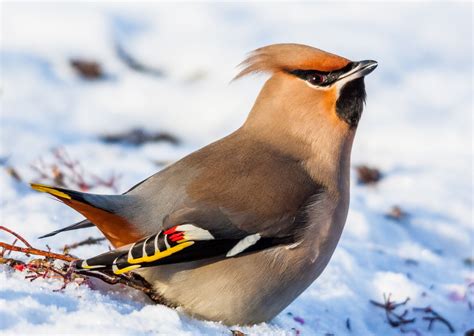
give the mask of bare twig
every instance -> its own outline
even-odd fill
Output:
[[[176,145],[180,143],[179,139],[175,136],[169,133],[165,132],[150,132],[140,128],[136,128],[129,131],[112,134],[107,134],[100,136],[101,140],[107,143],[113,144],[118,143],[127,144],[137,146],[148,143],[157,142],[167,142]]]
[[[121,284],[141,291],[147,295],[153,301],[171,306],[173,306],[157,293],[153,289],[152,285],[138,275],[133,273],[118,275],[110,274],[106,271],[100,271],[76,270],[74,261],[78,259],[68,255],[51,252],[48,246],[48,251],[41,250],[34,248],[22,237],[18,234],[7,228],[2,226],[1,229],[12,234],[27,245],[29,247],[20,247],[2,242],[0,242],[0,247],[7,251],[14,251],[27,254],[38,255],[46,257],[45,259],[36,259],[32,260],[27,263],[17,260],[0,256],[0,263],[9,265],[16,270],[21,271],[27,270],[30,274],[25,277],[31,281],[41,278],[58,278],[62,279],[63,283],[62,287],[55,291],[62,291],[67,285],[67,284],[78,279],[86,280],[91,277],[97,278],[109,284]],[[54,267],[51,261],[55,259],[69,262],[64,269],[60,269]],[[86,240],[75,244],[77,246],[95,243],[104,240],[101,238],[90,238]]]
[[[86,239],[85,240],[68,245],[65,245],[63,249],[63,253],[65,254],[69,253],[70,250],[77,248],[81,246],[90,245],[95,245],[103,241],[105,241],[105,238],[104,237],[92,238],[94,237],[90,237]]]
[[[23,242],[26,246],[30,248],[32,247],[30,243],[24,238],[15,232],[3,226],[0,226],[0,230],[2,230],[7,232],[13,235],[18,239]],[[14,242],[13,246],[15,244]]]
[[[39,255],[44,256],[49,258],[58,259],[66,261],[71,261],[76,259],[74,258],[60,254],[52,253],[54,252],[40,250],[32,247],[32,246],[27,240],[17,233],[3,226],[0,226],[0,230],[5,231],[15,236],[19,240],[23,242],[27,247],[21,247],[15,246],[16,241],[12,244],[8,244],[0,241],[0,245],[4,250],[21,252],[27,254]],[[3,251],[2,254],[3,256]]]
[[[44,256],[48,258],[51,258],[70,262],[75,260],[78,258],[75,258],[61,254],[59,254],[38,249],[30,247],[25,248],[16,246],[2,242],[0,242],[0,247],[2,247],[8,250],[25,253],[26,254],[30,254]]]
[[[400,331],[405,334],[406,333],[412,333],[417,336],[422,334],[418,330],[414,329],[407,329],[405,325],[415,322],[416,318],[407,319],[408,310],[406,310],[401,314],[395,313],[394,310],[398,307],[406,305],[409,300],[409,297],[403,301],[398,303],[391,301],[390,296],[386,297],[384,293],[384,303],[381,303],[371,300],[370,301],[372,304],[385,310],[388,322],[393,327],[400,327]],[[421,318],[424,320],[429,321],[428,328],[430,332],[434,324],[437,321],[443,324],[448,328],[451,333],[455,333],[455,330],[451,323],[445,318],[435,311],[429,306],[422,308],[413,308],[413,312],[421,312],[426,315]]]
[[[117,284],[121,284],[135,289],[140,291],[144,293],[153,301],[157,303],[164,304],[170,307],[174,306],[173,304],[167,301],[153,289],[152,285],[140,276],[134,273],[126,273],[118,276],[104,271],[96,271],[80,270],[78,274],[99,279],[104,282],[113,285]]]
[[[10,175],[14,180],[18,182],[22,182],[23,180],[20,175],[16,169],[10,166],[9,166],[5,168],[8,175]]]
[[[451,333],[453,333],[456,331],[450,322],[435,311],[429,306],[422,308],[413,308],[414,311],[417,311],[422,312],[428,314],[428,316],[423,316],[423,320],[429,321],[428,328],[430,332],[435,322],[438,321],[443,324],[448,328]]]
[[[51,151],[55,162],[51,164],[46,164],[41,158],[34,164],[30,166],[38,175],[34,182],[43,183],[48,183],[56,186],[81,190],[82,191],[87,191],[95,187],[102,186],[117,191],[118,189],[117,183],[120,176],[114,174],[106,179],[99,177],[89,172],[86,172],[78,160],[73,160],[64,148],[56,148]]]
[[[139,61],[135,58],[127,51],[125,49],[118,41],[115,45],[115,49],[118,57],[130,68],[135,71],[151,75],[157,77],[163,77],[164,75],[163,70],[146,65]]]
[[[394,301],[391,301],[390,294],[387,297],[384,293],[384,303],[380,303],[373,300],[369,300],[372,304],[376,306],[384,309],[386,314],[387,320],[392,327],[396,328],[407,324],[414,323],[416,319],[411,317],[411,319],[407,318],[408,310],[406,310],[400,314],[393,311],[398,307],[406,305],[410,298],[407,298],[403,301],[398,303]]]
[[[5,254],[5,251],[7,251],[5,248],[3,248],[1,254],[0,252],[0,257],[7,256],[9,256],[10,255],[12,251],[11,250],[7,250],[9,251]],[[13,240],[12,246],[15,246],[18,241],[18,238],[15,238],[14,242]]]

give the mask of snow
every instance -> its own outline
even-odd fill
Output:
[[[399,302],[410,296],[409,315],[417,321],[405,328],[423,335],[448,333],[446,326],[436,322],[430,332],[421,314],[410,309],[429,305],[451,322],[459,335],[474,327],[474,316],[466,301],[474,299],[467,286],[474,281],[473,269],[462,262],[473,255],[472,177],[472,3],[222,3],[138,4],[105,2],[39,4],[2,2],[0,158],[8,158],[7,165],[15,168],[26,181],[36,177],[29,165],[41,158],[50,163],[53,159],[49,149],[61,146],[97,176],[109,176],[112,172],[121,174],[120,192],[160,169],[154,161],[172,161],[234,130],[245,118],[265,77],[251,77],[229,84],[246,52],[274,42],[306,43],[356,60],[376,59],[380,66],[366,80],[368,99],[353,150],[353,165],[369,164],[380,168],[385,177],[373,187],[358,185],[353,175],[350,209],[346,228],[333,258],[321,277],[274,320],[254,327],[233,327],[251,335],[326,335],[399,335],[401,330],[390,327],[382,310],[370,304],[369,300],[383,301],[384,292]],[[64,291],[55,291],[62,283],[55,280],[24,280],[24,274],[0,267],[0,331],[1,335],[38,334],[193,335],[228,335],[230,328],[218,323],[195,320],[176,310],[152,304],[136,293],[99,284],[90,286],[70,284]],[[0,175],[1,224],[24,235],[34,246],[59,250],[66,244],[99,234],[94,228],[68,233],[42,241],[36,237],[82,218],[66,207],[12,179],[1,166]],[[97,136],[136,128],[165,131],[183,140],[180,146],[159,143],[140,146],[108,145],[98,140]],[[94,59],[103,64],[107,79],[91,82],[80,80],[67,63],[71,57]],[[159,78],[134,72],[118,59],[113,49],[117,42],[143,63],[163,70],[166,76]],[[108,249],[106,244],[75,249],[74,254],[87,258]],[[384,213],[397,204],[410,216],[399,222],[386,218]],[[11,237],[1,233],[0,240],[9,242]],[[94,192],[111,192],[103,188]]]

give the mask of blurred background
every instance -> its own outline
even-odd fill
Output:
[[[57,248],[99,234],[94,228],[39,241],[36,237],[82,218],[67,207],[29,190],[25,182],[37,181],[100,193],[123,192],[171,162],[233,131],[243,123],[266,77],[252,76],[230,83],[247,52],[267,44],[287,42],[307,44],[355,60],[373,59],[379,61],[378,69],[366,79],[367,102],[353,149],[353,183],[350,213],[340,245],[323,276],[272,323],[244,330],[252,334],[345,334],[351,332],[361,335],[443,334],[451,331],[445,323],[437,321],[429,330],[425,314],[412,308],[431,306],[461,334],[473,327],[473,311],[472,140],[472,8],[471,2],[336,3],[284,2],[240,3],[43,3],[1,2],[0,83],[0,224],[22,233],[36,246]],[[30,331],[56,333],[74,330],[119,333],[137,332],[220,333],[227,329],[220,325],[190,320],[168,309],[129,304],[122,296],[97,298],[93,292],[82,288],[80,303],[77,292],[51,293],[42,298],[18,276],[12,278],[0,269],[4,291],[0,293],[0,330],[9,333]],[[383,293],[399,301],[411,297],[406,307],[416,322],[392,326],[383,311],[368,300],[383,301]],[[106,250],[106,242],[98,245],[78,248],[74,253],[84,258]],[[82,321],[85,304],[95,319],[105,318],[93,328]],[[31,309],[38,315],[32,321],[24,316]],[[22,295],[1,295],[21,288]],[[13,312],[5,309],[10,301],[17,307]],[[57,320],[74,320],[66,327]]]

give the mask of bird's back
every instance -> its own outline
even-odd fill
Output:
[[[259,141],[240,128],[238,131],[189,155],[134,187],[127,193],[139,198],[138,206],[125,209],[127,218],[144,230],[151,233],[162,227],[166,228],[167,217],[196,207],[209,209],[207,224],[215,230],[220,221],[232,221],[234,225],[246,232],[259,229],[267,222],[269,233],[272,225],[281,229],[289,229],[288,225],[275,225],[276,222],[287,221],[297,215],[299,209],[307,202],[310,197],[321,192],[323,187],[310,177],[298,158],[287,155],[267,143]],[[217,209],[214,213],[210,209]],[[209,217],[214,214],[215,218]]]

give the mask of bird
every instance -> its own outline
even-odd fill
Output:
[[[76,270],[105,271],[120,275],[131,272],[139,275],[151,284],[167,306],[177,307],[194,318],[221,322],[227,325],[253,325],[271,320],[299,296],[323,272],[335,250],[346,222],[350,197],[350,162],[352,145],[366,100],[364,78],[379,65],[374,60],[354,61],[307,45],[282,43],[259,48],[248,55],[235,79],[258,73],[267,74],[267,79],[243,125],[230,134],[188,155],[134,186],[122,195],[99,195],[39,184],[30,184],[35,190],[48,193],[82,214],[87,219],[46,235],[42,238],[66,231],[96,226],[113,246],[112,250],[91,258],[75,260]]]

